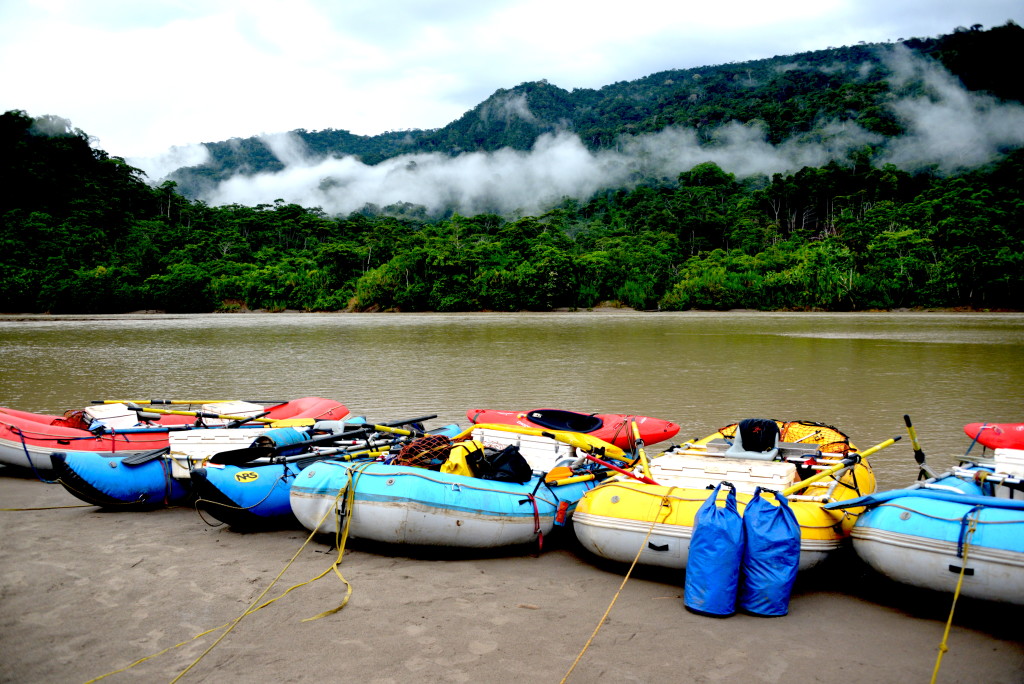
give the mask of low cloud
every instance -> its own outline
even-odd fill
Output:
[[[453,157],[439,153],[402,155],[372,166],[350,157],[311,161],[300,138],[288,133],[263,138],[285,169],[271,173],[237,175],[208,191],[202,199],[213,205],[270,203],[279,198],[307,207],[319,206],[330,214],[346,215],[370,204],[382,207],[403,202],[423,206],[432,216],[451,208],[467,216],[488,211],[505,215],[541,213],[566,197],[584,200],[604,188],[630,187],[639,177],[674,177],[700,163],[713,162],[739,177],[784,173],[845,159],[850,151],[868,144],[883,145],[879,160],[912,171],[931,166],[948,173],[985,164],[1007,148],[1024,145],[1024,107],[967,91],[956,79],[937,65],[898,47],[889,51],[885,59],[897,88],[912,81],[922,83],[924,92],[889,105],[907,130],[904,136],[886,139],[849,122],[821,121],[812,132],[772,145],[760,125],[731,122],[719,128],[708,142],[702,143],[693,129],[669,128],[657,133],[622,137],[614,149],[589,151],[576,135],[566,132],[542,135],[530,151],[503,150],[467,153]],[[489,117],[533,119],[524,97],[508,97],[483,112]]]
[[[142,170],[150,180],[155,183],[161,182],[171,173],[180,168],[202,165],[210,161],[210,155],[205,145],[199,144],[184,146],[174,146],[164,153],[160,155],[145,157],[130,157],[125,160],[128,164]]]
[[[880,160],[911,171],[934,165],[944,174],[980,166],[992,160],[1004,149],[1024,145],[1024,107],[1016,103],[1004,103],[988,95],[970,92],[951,74],[936,63],[923,60],[903,47],[886,52],[886,63],[893,70],[895,84],[901,86],[911,81],[919,81],[923,87],[923,96],[896,101],[891,107],[906,129],[906,134],[889,141]]]

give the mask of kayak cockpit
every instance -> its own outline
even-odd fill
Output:
[[[603,420],[595,415],[579,413],[560,409],[539,409],[528,412],[527,416],[531,422],[549,429],[574,432],[587,433],[600,429],[603,425]]]

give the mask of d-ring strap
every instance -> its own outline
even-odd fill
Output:
[[[971,516],[985,508],[981,503],[971,508],[962,518],[960,531],[958,539],[957,558],[963,558],[963,551],[967,533],[972,523]],[[979,518],[975,517],[973,522],[977,522]]]

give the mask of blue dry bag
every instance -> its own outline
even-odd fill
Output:
[[[690,542],[685,579],[684,602],[686,608],[696,613],[712,616],[725,617],[735,612],[738,587],[744,544],[743,518],[738,514],[735,487],[729,482],[720,482],[708,497],[695,516],[693,533]],[[718,493],[723,486],[729,488],[724,507],[718,507]]]
[[[740,590],[738,604],[741,611],[760,616],[781,616],[787,614],[791,592],[798,571],[801,535],[799,524],[785,496],[773,492],[778,505],[774,505],[763,496],[759,487],[744,512],[745,546],[743,557],[743,583]]]

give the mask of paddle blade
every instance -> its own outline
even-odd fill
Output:
[[[545,482],[550,483],[573,476],[573,472],[569,467],[559,466],[551,469],[545,476]]]
[[[265,446],[252,447],[222,452],[215,454],[207,460],[211,463],[229,465],[242,465],[261,458],[269,458],[275,455],[276,451],[275,447]]]
[[[170,447],[165,447],[148,452],[145,452],[126,457],[121,461],[124,466],[137,466],[160,458],[169,452]]]

